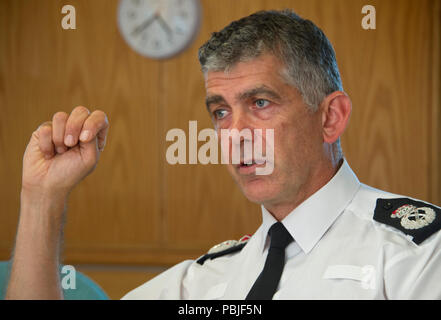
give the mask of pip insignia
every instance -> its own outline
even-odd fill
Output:
[[[221,256],[239,251],[245,246],[249,239],[250,239],[251,235],[244,235],[241,239],[237,240],[228,240],[214,246],[207,253],[196,261],[201,265],[208,259],[214,259]]]

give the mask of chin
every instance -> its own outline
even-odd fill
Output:
[[[254,179],[250,181],[243,182],[239,184],[243,194],[250,201],[259,204],[261,204],[271,199],[275,198],[278,193],[273,186],[263,179]]]

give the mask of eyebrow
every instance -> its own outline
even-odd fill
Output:
[[[225,99],[222,96],[218,95],[207,96],[205,102],[207,110],[209,110],[210,106],[210,105],[215,104],[226,103]]]
[[[246,91],[237,95],[235,99],[242,100],[246,100],[256,96],[257,95],[265,95],[269,97],[270,98],[277,100],[281,100],[281,97],[274,91],[267,87],[263,85],[262,86]]]
[[[255,88],[249,90],[242,93],[239,93],[236,97],[237,100],[246,100],[256,96],[257,95],[265,95],[269,97],[270,98],[277,100],[281,100],[281,97],[275,92],[267,87],[263,85],[262,86]],[[210,107],[210,105],[215,104],[226,103],[226,100],[220,95],[211,95],[213,96],[208,96],[205,101],[206,107],[208,111]]]

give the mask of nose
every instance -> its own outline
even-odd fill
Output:
[[[241,110],[240,111],[236,111],[232,116],[232,120],[228,129],[232,130],[235,129],[239,132],[240,132],[244,129],[248,129],[248,130],[252,131],[252,125],[250,120],[248,117],[247,113]]]
[[[240,160],[252,158],[253,131],[253,127],[252,120],[247,112],[242,110],[239,110],[232,114],[231,121],[228,127],[229,134],[228,145],[228,149],[230,153],[231,157],[231,164],[240,164]]]

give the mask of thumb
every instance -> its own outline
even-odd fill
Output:
[[[79,142],[79,146],[80,152],[83,162],[88,169],[93,169],[96,165],[99,159],[100,153],[98,146],[98,139],[99,138],[95,137],[94,138],[87,142]]]

